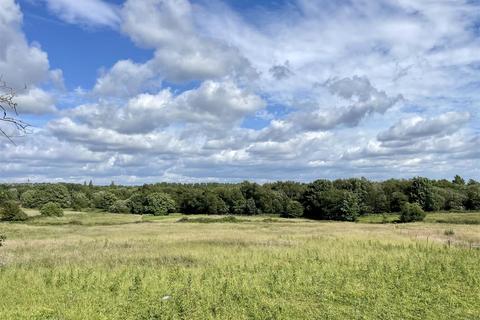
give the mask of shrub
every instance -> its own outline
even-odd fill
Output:
[[[72,194],[72,208],[75,210],[79,211],[90,206],[90,202],[88,198],[85,193],[81,192],[76,192]]]
[[[145,200],[144,211],[143,213],[147,214],[160,215],[166,215],[171,212],[175,211],[176,206],[175,202],[167,193],[153,193],[148,195]]]
[[[21,202],[23,207],[28,208],[34,208],[38,206],[38,202],[39,202],[37,194],[35,190],[28,190],[21,194]]]
[[[291,218],[295,218],[300,217],[303,215],[304,211],[302,204],[298,201],[290,200],[286,205],[283,213],[282,214],[283,217]]]
[[[402,208],[400,216],[400,222],[406,222],[423,221],[426,215],[421,206],[417,203],[405,203]]]
[[[28,217],[25,212],[21,209],[17,202],[13,201],[6,201],[0,211],[0,214],[1,220],[6,221],[23,221],[28,219]]]
[[[452,229],[448,229],[444,231],[444,235],[449,236],[451,236],[455,234],[454,230]]]
[[[135,194],[127,200],[126,204],[129,208],[129,212],[135,214],[167,215],[167,214],[176,211],[176,203],[169,194],[164,193],[160,192],[155,193],[147,194],[141,193]]]
[[[108,210],[109,212],[114,213],[130,213],[130,209],[128,205],[128,201],[126,200],[117,200],[112,204]]]
[[[49,202],[41,207],[40,212],[42,216],[51,216],[60,217],[64,215],[62,207],[57,203],[53,202]]]
[[[113,193],[106,191],[100,191],[95,193],[94,192],[93,198],[94,204],[96,208],[100,209],[107,210],[113,205],[116,200],[117,202],[117,197]]]

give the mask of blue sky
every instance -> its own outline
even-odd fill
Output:
[[[309,180],[358,176],[380,179],[421,175],[436,178],[449,178],[458,173],[468,178],[480,179],[477,163],[480,156],[479,96],[478,87],[480,4],[476,1],[353,0],[345,1],[271,0],[267,1],[203,0],[74,1],[64,0],[4,0],[0,5],[0,74],[17,92],[20,117],[33,125],[30,134],[18,138],[15,131],[1,123],[3,129],[15,135],[13,145],[6,139],[0,140],[0,160],[7,165],[0,181],[60,181],[81,182],[92,179],[98,183],[116,182],[131,184],[160,181]]]

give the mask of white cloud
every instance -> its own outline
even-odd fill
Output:
[[[320,177],[335,178],[361,175],[377,179],[420,174],[441,178],[459,172],[477,179],[480,175],[476,162],[480,156],[478,130],[478,72],[480,43],[475,25],[480,7],[473,1],[416,1],[412,0],[348,1],[294,1],[273,11],[267,7],[262,10],[236,12],[223,2],[175,0],[129,0],[119,10],[100,1],[52,1],[51,9],[66,21],[93,26],[116,26],[138,46],[153,50],[153,56],[146,62],[134,61],[132,57],[121,60],[100,75],[92,91],[83,95],[89,102],[83,101],[71,109],[60,108],[61,119],[53,119],[42,133],[12,150],[0,145],[0,159],[9,163],[10,177],[31,176],[37,180],[67,177],[75,181],[93,176],[103,181],[115,180],[134,183],[151,182],[163,179],[171,181],[228,180],[254,179],[261,181],[276,179],[310,180]],[[47,55],[37,46],[29,45],[20,30],[21,14],[9,0],[9,14],[0,20],[0,29],[9,31],[7,40],[0,47],[13,47],[25,63],[36,62],[18,72],[21,87],[26,78],[34,79],[34,90],[44,78],[61,84],[61,74],[49,71]],[[14,57],[0,54],[0,61],[15,61]],[[52,105],[44,94],[43,106]],[[98,6],[99,10],[84,10],[89,6]],[[71,152],[64,162],[56,161]],[[87,156],[75,155],[76,149]]]
[[[23,17],[19,7],[13,0],[2,0],[0,3],[0,33],[1,37],[0,46],[0,74],[4,80],[8,82],[8,84],[16,89],[21,89],[25,86],[32,86],[48,79],[49,63],[47,55],[37,44],[29,45],[21,29],[21,26]]]
[[[191,124],[198,128],[209,128],[209,130],[203,130],[201,134],[208,134],[210,130],[217,131],[238,124],[246,115],[253,114],[265,106],[265,102],[259,97],[253,93],[240,88],[232,82],[205,81],[198,88],[186,91],[176,96],[168,89],[161,90],[156,94],[143,93],[129,99],[125,105],[119,108],[116,103],[106,101],[95,104],[88,104],[66,111],[64,114],[88,125],[93,129],[100,128],[109,128],[122,133],[147,133],[159,129],[163,129],[169,126],[173,127]]]
[[[221,80],[227,77],[239,80],[253,79],[258,76],[248,60],[244,58],[238,50],[227,42],[201,35],[194,19],[194,9],[188,0],[147,0],[143,1],[126,1],[121,10],[121,30],[138,45],[145,48],[154,49],[154,55],[150,60],[144,63],[136,63],[130,60],[120,60],[98,78],[93,91],[100,96],[112,96],[131,97],[149,88],[159,88],[163,80],[175,83],[181,83],[196,80]]]
[[[14,99],[18,105],[17,110],[20,114],[36,114],[38,115],[55,112],[56,110],[54,97],[45,91],[41,89],[37,88],[32,88],[26,92],[19,95]]]
[[[378,140],[383,142],[394,141],[407,141],[409,144],[412,140],[427,137],[452,134],[457,131],[471,119],[471,115],[467,112],[449,112],[433,118],[426,118],[418,116],[401,120],[391,127],[386,131],[379,133]]]
[[[153,80],[155,73],[150,69],[148,64],[139,64],[135,63],[130,60],[120,60],[107,72],[106,72],[97,79],[95,86],[93,90],[95,94],[102,96],[123,96],[127,97],[132,96],[144,90],[147,84],[154,85]],[[156,86],[160,86],[161,81],[157,81]]]
[[[113,5],[101,0],[83,0],[79,1],[65,0],[44,0],[47,4],[48,8],[66,22],[76,24],[81,24],[89,26],[101,26],[116,27],[120,21],[118,14],[118,8]]]

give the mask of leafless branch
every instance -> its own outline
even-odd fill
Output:
[[[4,80],[0,76],[0,123],[4,123],[11,127],[16,131],[23,135],[23,134],[27,134],[27,129],[30,125],[18,118],[17,104],[14,100],[15,96],[15,91],[11,86],[10,88]],[[4,128],[0,127],[0,134],[7,138],[11,143],[16,144],[12,139],[12,134],[6,131]]]

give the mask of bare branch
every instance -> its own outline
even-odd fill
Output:
[[[11,128],[22,135],[28,134],[27,129],[30,125],[18,118],[17,104],[14,100],[15,96],[15,90],[11,87],[9,87],[5,81],[4,82],[0,76],[0,125],[3,124],[2,123]],[[0,126],[0,135],[2,135],[8,139],[11,143],[15,144],[12,138],[13,134],[8,131]]]

